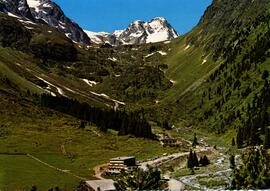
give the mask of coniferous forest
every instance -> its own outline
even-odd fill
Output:
[[[75,117],[92,123],[96,125],[101,131],[105,132],[109,129],[117,130],[119,135],[126,135],[130,134],[136,136],[136,137],[153,138],[152,130],[150,125],[144,117],[143,112],[132,112],[113,110],[114,109],[107,110],[91,106],[87,103],[81,103],[74,99],[70,99],[66,97],[56,97],[46,94],[41,94],[41,105],[67,114]]]

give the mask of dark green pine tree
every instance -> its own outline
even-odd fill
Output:
[[[193,157],[193,161],[194,167],[198,167],[199,166],[199,162],[196,154],[194,150]]]
[[[196,147],[197,144],[198,146],[198,141],[196,135],[196,133],[194,133],[193,144],[192,142],[192,147]]]
[[[83,121],[81,121],[79,128],[80,129],[85,129],[85,122]]]
[[[236,143],[235,142],[234,136],[232,139],[232,146],[235,146]]]
[[[37,187],[35,186],[31,186],[33,187],[29,190],[32,191],[37,191]]]
[[[193,168],[194,167],[193,158],[193,153],[191,149],[190,151],[187,162],[187,167],[189,168]]]
[[[231,169],[235,169],[236,164],[235,163],[235,157],[236,156],[232,155],[230,157],[230,167]]]
[[[270,149],[270,128],[268,127],[266,127],[265,132],[264,147],[264,149]]]
[[[237,140],[236,138],[237,143],[237,147],[240,148],[242,148],[243,144],[243,136],[242,132],[243,134],[242,129],[240,126],[238,129],[237,136]]]
[[[264,70],[262,76],[263,81],[264,80],[268,78],[269,76],[269,72],[266,70]]]
[[[206,166],[210,164],[210,162],[207,156],[206,155],[203,157],[201,157],[199,162],[201,166]]]

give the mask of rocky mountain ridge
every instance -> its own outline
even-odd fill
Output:
[[[178,37],[179,35],[176,30],[172,27],[166,19],[162,17],[155,18],[148,22],[138,20],[130,24],[126,29],[122,30],[118,30],[112,33],[99,32],[97,33],[93,32],[85,31],[76,23],[66,16],[62,9],[57,4],[50,0],[0,0],[0,11],[7,14],[25,19],[35,23],[46,24],[56,29],[60,32],[65,34],[65,35],[76,43],[89,44],[93,43],[96,44],[103,44],[107,43],[114,46],[123,45],[134,44],[138,44],[153,43],[162,41],[171,40]]]
[[[85,31],[89,36],[93,43],[100,44],[108,43],[109,44],[113,45],[138,44],[152,43],[164,41],[171,40],[178,37],[179,35],[176,30],[172,27],[166,19],[162,17],[157,17],[148,22],[138,20],[130,24],[126,29],[122,30],[118,30],[112,33],[108,33],[102,32],[98,33],[87,31]]]
[[[89,38],[77,23],[68,18],[59,6],[55,3],[49,0],[2,0],[0,2],[1,6],[0,7],[0,11],[5,13],[10,15],[10,13],[22,18],[27,19],[33,22],[47,24],[52,27],[57,29],[60,32],[64,33],[67,37],[71,39],[77,43],[90,44],[90,40]]]

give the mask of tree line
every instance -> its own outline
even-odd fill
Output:
[[[40,102],[42,106],[55,110],[92,123],[96,125],[101,131],[105,132],[109,129],[117,130],[119,135],[126,135],[130,134],[136,136],[136,137],[153,138],[151,127],[141,111],[130,112],[126,111],[116,111],[112,109],[105,109],[91,106],[87,103],[81,103],[77,100],[64,97],[54,97],[50,95],[46,94],[42,94]]]

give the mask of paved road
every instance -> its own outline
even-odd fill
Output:
[[[176,153],[166,156],[159,157],[155,159],[151,160],[141,163],[140,162],[141,167],[139,168],[146,169],[147,169],[147,165],[154,166],[159,166],[166,163],[177,159],[183,157],[187,157],[189,154],[189,152],[185,152],[183,153]],[[211,151],[214,149],[211,147],[204,147],[206,148],[201,148],[195,149],[195,152],[198,153],[209,151]]]

